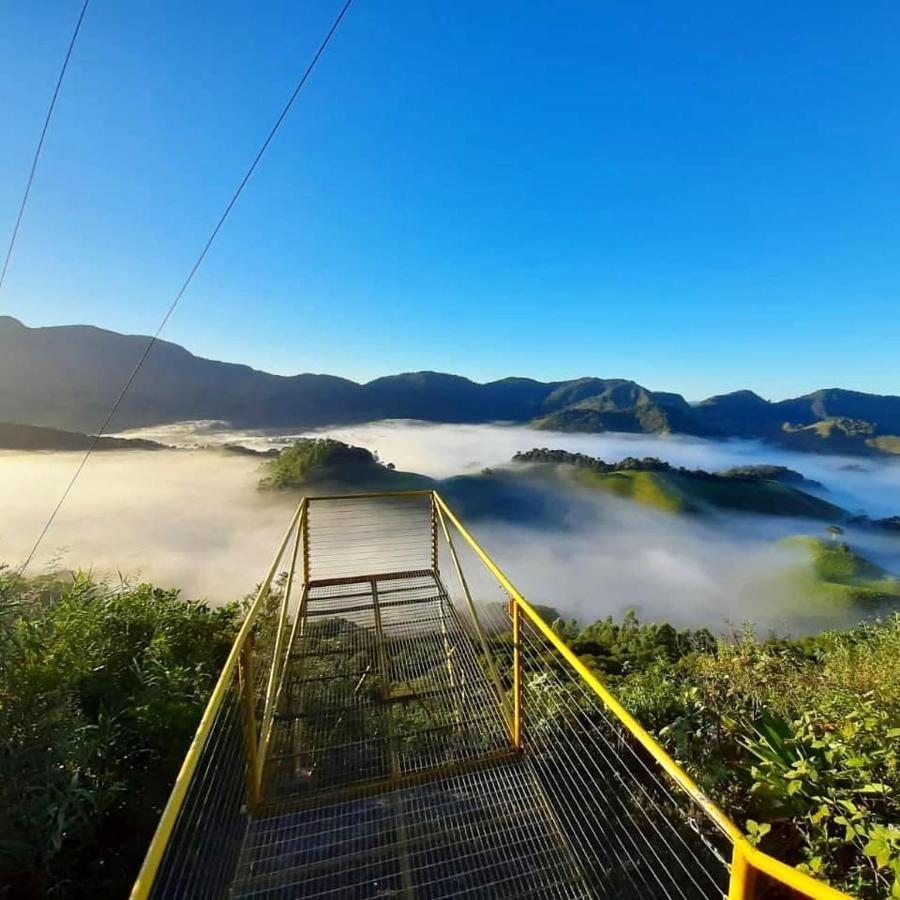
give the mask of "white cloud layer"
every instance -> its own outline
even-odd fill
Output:
[[[564,492],[553,498],[565,508],[566,529],[544,531],[491,521],[473,522],[473,530],[523,591],[536,603],[553,606],[584,621],[634,608],[643,619],[722,628],[749,620],[780,631],[812,628],[828,619],[821,611],[799,608],[784,574],[802,564],[794,553],[776,544],[777,538],[795,532],[822,534],[822,524],[752,516],[717,517],[711,520],[667,516],[605,495],[574,504]],[[183,588],[186,595],[223,600],[242,596],[260,580],[288,521],[295,496],[257,492],[258,459],[205,450],[159,452],[123,451],[95,453],[49,534],[31,571],[40,571],[54,559],[64,567],[124,573]],[[655,455],[679,465],[712,469],[757,462],[786,464],[825,484],[833,501],[878,515],[900,513],[900,465],[789,453],[751,442],[725,442],[623,435],[568,435],[500,425],[430,425],[406,422],[382,422],[321,432],[375,450],[399,468],[441,477],[506,462],[516,450],[544,446],[588,453],[612,461],[627,455]],[[23,559],[81,457],[74,453],[0,453],[0,559],[14,565]],[[140,434],[188,447],[239,441],[255,447],[279,445],[289,437],[282,433],[234,432],[221,425],[188,423],[161,429],[143,429]],[[900,538],[854,535],[880,563],[900,570]]]

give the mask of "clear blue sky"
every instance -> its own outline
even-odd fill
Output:
[[[164,335],[197,353],[281,372],[322,371],[360,379],[429,367],[485,380],[514,373],[552,380],[581,375],[628,377],[693,398],[745,386],[775,398],[833,385],[900,394],[900,4],[893,0],[866,2],[493,2],[489,0],[358,0]],[[85,323],[136,333],[152,332],[235,185],[338,8],[338,2],[92,2],[60,99],[0,308],[30,324]],[[0,239],[5,247],[44,112],[81,0],[11,0],[0,11],[0,83],[4,84],[0,152]]]

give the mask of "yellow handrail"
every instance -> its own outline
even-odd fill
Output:
[[[186,796],[192,778],[228,690],[243,647],[251,633],[256,619],[261,609],[290,538],[298,524],[305,505],[301,500],[269,570],[244,620],[211,695],[177,777],[152,839],[140,871],[131,892],[131,900],[147,900],[161,862]]]
[[[265,767],[278,694],[280,690],[281,674],[284,664],[284,641],[288,610],[292,594],[298,554],[302,535],[307,526],[308,502],[304,497],[300,505],[300,514],[297,524],[285,587],[281,600],[275,641],[266,690],[259,738],[258,757],[258,768],[255,774],[255,793],[261,791],[263,774]],[[303,580],[307,580],[307,573],[303,572]]]
[[[353,500],[383,498],[410,497],[418,497],[431,496],[435,493],[430,490],[419,489],[418,490],[374,492],[351,494],[317,495],[307,497],[308,502],[343,500]]]
[[[847,895],[753,847],[740,830],[663,748],[617,700],[539,615],[462,524],[438,493],[434,492],[435,502],[486,567],[507,593],[515,605],[519,607],[625,728],[647,751],[676,783],[704,810],[713,822],[733,843],[736,863],[732,864],[732,880],[728,900],[751,897],[752,877],[748,877],[744,863],[814,900],[846,900]]]

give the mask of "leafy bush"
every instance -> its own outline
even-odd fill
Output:
[[[748,632],[710,652],[685,656],[674,665],[658,662],[623,679],[618,688],[623,701],[736,819],[743,821],[750,837],[768,851],[790,863],[799,864],[858,897],[900,896],[900,667],[900,615],[889,620],[801,641],[758,641]]]
[[[163,590],[147,584],[108,586],[85,575],[25,580],[0,572],[0,894],[24,898],[43,896],[91,897],[125,895],[134,877],[199,717],[233,640],[240,612],[237,604],[218,609],[180,598],[178,590]]]
[[[619,624],[608,618],[580,628],[577,622],[555,619],[552,627],[586,663],[600,673],[626,707],[644,723],[699,783],[745,830],[749,839],[771,854],[820,876],[857,897],[900,897],[900,677],[900,617],[803,639],[758,639],[748,630],[717,642],[705,629],[677,631],[669,624],[643,625],[630,612]],[[539,693],[548,719],[554,716],[553,679],[543,672],[530,676],[529,689]],[[511,683],[511,635],[501,633],[494,638],[495,655],[507,682]],[[547,670],[564,665],[556,653],[547,652],[541,663]]]
[[[572,636],[570,644],[576,653],[587,658],[593,667],[607,675],[620,675],[636,669],[643,670],[656,661],[665,661],[673,663],[696,652],[710,652],[717,645],[711,633],[706,629],[678,631],[669,623],[641,625],[635,614],[630,611],[624,616],[621,624],[615,624],[611,617],[592,623]]]

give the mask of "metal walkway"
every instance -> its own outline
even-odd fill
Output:
[[[436,573],[420,571],[311,584],[295,646],[290,654],[264,782],[262,808],[249,827],[231,896],[245,898],[314,898],[334,896],[437,897],[516,896],[588,897],[527,761],[513,753],[499,700],[478,662],[476,643],[467,632]]]
[[[188,754],[132,894],[133,898],[367,898],[657,898],[842,897],[836,891],[757,851],[613,697],[521,596],[436,493],[413,493],[303,499],[240,631]]]

